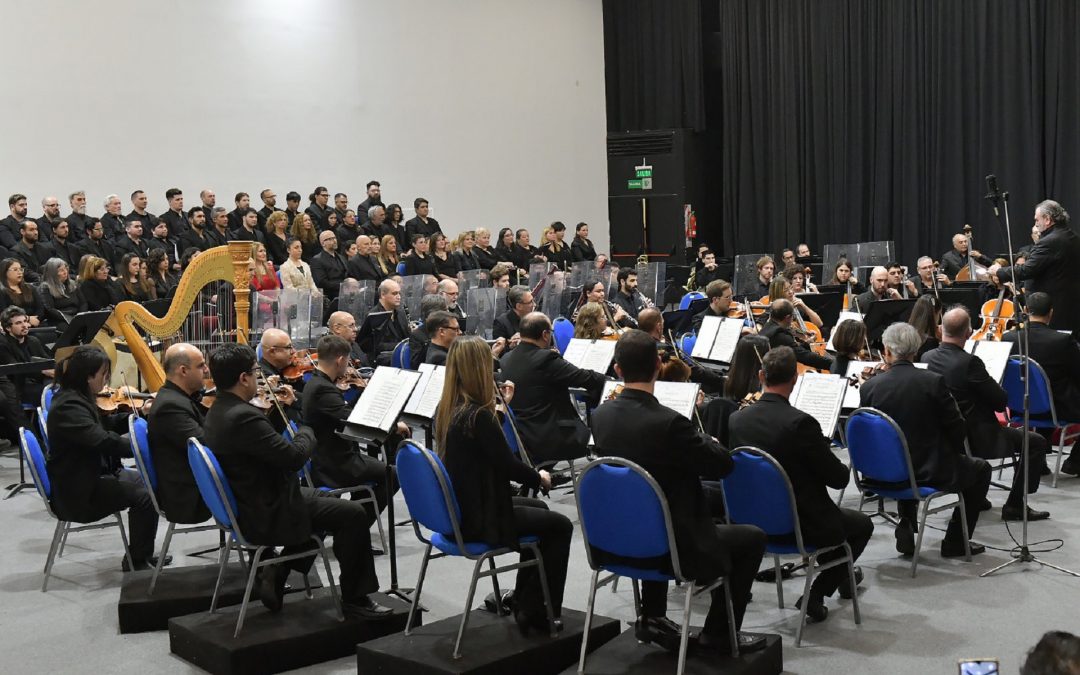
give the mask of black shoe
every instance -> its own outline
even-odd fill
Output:
[[[355,602],[344,602],[342,609],[346,619],[368,619],[383,618],[388,616],[393,612],[392,608],[380,605],[366,595],[363,599]]]
[[[484,610],[494,614],[510,615],[514,613],[514,607],[513,600],[514,590],[503,590],[499,605],[497,604],[494,592],[488,594],[484,599]],[[501,612],[498,606],[501,605]]]
[[[1060,473],[1076,476],[1080,475],[1080,461],[1074,461],[1071,456],[1063,461],[1060,467]]]
[[[639,642],[656,644],[670,652],[675,653],[679,651],[681,636],[681,627],[667,617],[647,617],[637,620],[634,625],[635,637]],[[693,634],[687,640],[693,639]]]
[[[697,639],[696,645],[698,649],[708,650],[723,656],[730,656],[730,642],[727,635],[717,636],[702,633]],[[749,633],[737,632],[739,654],[750,653],[762,650],[766,647],[766,639],[764,635]]]
[[[906,556],[913,555],[915,550],[915,532],[909,520],[902,518],[895,528],[894,534],[896,541],[896,551]]]
[[[134,565],[133,569],[136,571],[140,570],[155,569],[158,563],[159,556],[151,556],[147,559],[143,560],[134,560]],[[127,557],[122,559],[122,571],[126,572],[133,571],[129,565]],[[171,565],[173,559],[171,555],[166,555],[163,565],[164,568]]]
[[[1047,464],[1044,463],[1040,468],[1040,476],[1048,476],[1053,473]]]
[[[854,593],[850,583],[850,577],[845,576],[838,587],[839,596],[843,599],[847,600],[852,598]],[[856,585],[857,586],[863,582],[864,576],[863,572],[859,566],[854,566],[854,573]]]
[[[548,634],[553,628],[549,624],[546,613],[531,615],[525,612],[517,611],[514,615],[515,621],[522,635],[527,636],[534,630],[542,634]],[[563,624],[561,619],[554,619],[553,624],[554,632],[559,634],[563,629]]]
[[[383,549],[373,546],[370,548],[372,557],[385,555],[385,551]]]
[[[1001,511],[1001,519],[1004,521],[1023,521],[1023,506],[1015,507],[1006,504]],[[1037,511],[1027,506],[1027,521],[1035,521],[1049,519],[1050,515],[1048,511]]]
[[[966,554],[963,542],[955,542],[947,539],[942,541],[940,551],[943,558],[963,557],[967,555]],[[985,552],[985,546],[974,542],[970,542],[971,555],[977,555]]]
[[[288,569],[279,565],[261,568],[258,573],[257,588],[258,596],[263,605],[272,613],[280,612],[283,606],[285,590],[285,579],[288,574]]]
[[[808,606],[806,611],[807,623],[819,623],[825,621],[829,612],[828,608],[824,605],[823,598],[815,599],[811,593]],[[804,597],[800,597],[795,604],[798,609],[802,609]]]
[[[983,512],[991,510],[993,507],[993,505],[989,499],[984,497],[982,502],[980,506],[980,511]]]

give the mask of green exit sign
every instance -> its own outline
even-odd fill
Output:
[[[637,167],[635,173],[637,178],[647,178],[652,177],[652,167]]]
[[[634,190],[642,190],[642,180],[638,179],[629,179],[628,182],[627,189]]]

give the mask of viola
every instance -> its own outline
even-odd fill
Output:
[[[294,353],[291,364],[285,367],[282,371],[282,378],[287,382],[296,382],[302,380],[305,375],[314,371],[318,361],[318,356],[317,352],[309,350],[302,350]]]
[[[107,387],[96,395],[96,403],[99,411],[106,414],[140,412],[147,401],[153,398],[153,394],[140,392],[127,385],[115,389]]]
[[[367,386],[367,380],[359,369],[359,365],[358,360],[354,360],[347,369],[345,375],[338,380],[335,384],[341,391],[346,391],[354,387],[363,388]]]

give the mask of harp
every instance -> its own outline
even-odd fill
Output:
[[[149,391],[155,392],[165,383],[165,374],[160,361],[143,338],[143,334],[164,341],[180,336],[186,339],[185,331],[223,339],[234,335],[237,342],[247,343],[250,326],[250,296],[252,242],[239,241],[210,249],[198,255],[183,273],[166,315],[160,318],[153,315],[138,303],[127,301],[119,303],[109,321],[114,332],[123,336]],[[218,313],[211,317],[203,317],[201,304],[209,294],[218,300],[211,305]],[[212,293],[214,282],[218,282],[216,295]],[[231,298],[227,286],[220,281],[231,284]],[[207,344],[210,340],[195,340]]]

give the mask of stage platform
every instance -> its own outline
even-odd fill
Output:
[[[218,571],[217,565],[193,565],[182,567],[166,567],[160,575],[153,596],[146,595],[154,571],[144,570],[124,574],[117,610],[120,634],[166,630],[171,618],[208,611]],[[247,576],[237,563],[227,566],[218,606],[225,607],[241,604]],[[293,570],[287,580],[287,594],[305,591],[303,576]],[[322,588],[322,580],[314,566],[309,576],[312,589]],[[261,607],[257,595],[253,601]]]
[[[588,675],[653,675],[657,673],[674,673],[677,666],[677,655],[652,644],[639,644],[632,630],[628,630],[588,655],[585,671]],[[780,635],[766,634],[767,647],[763,650],[742,655],[737,659],[724,655],[696,650],[691,644],[685,666],[685,675],[777,675],[783,671],[783,657]],[[562,672],[562,675],[569,675],[577,672],[577,662]],[[700,628],[694,628],[691,633],[700,632]]]
[[[577,662],[584,628],[584,612],[563,609],[564,630],[555,638],[533,631],[526,637],[522,635],[512,617],[496,615],[482,610],[473,610],[463,639],[462,658],[455,660],[452,655],[460,618],[460,614],[415,629],[409,637],[400,632],[356,646],[358,675],[538,675],[556,673]],[[617,620],[598,615],[593,620],[589,644],[598,648],[616,637],[623,626]]]
[[[287,597],[282,612],[271,614],[257,600],[249,606],[244,625],[238,637],[233,637],[239,607],[230,607],[213,615],[202,613],[171,619],[168,625],[171,651],[188,662],[215,675],[252,675],[276,673],[337,659],[355,653],[357,644],[404,630],[409,605],[379,593],[370,596],[379,603],[393,608],[394,612],[386,619],[339,621],[328,589],[321,589],[311,601],[299,592]]]

